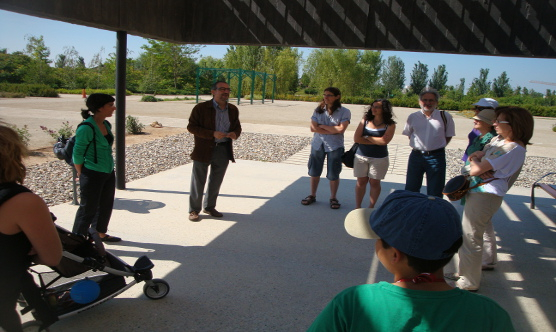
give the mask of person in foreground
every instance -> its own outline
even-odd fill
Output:
[[[503,198],[515,180],[515,176],[521,169],[526,157],[526,146],[530,143],[534,130],[534,118],[528,110],[518,107],[500,107],[495,110],[496,118],[494,125],[497,135],[480,151],[476,151],[469,155],[470,169],[470,186],[472,187],[479,183],[484,184],[468,191],[465,197],[465,205],[462,219],[462,223],[465,235],[463,245],[459,252],[459,278],[456,283],[458,287],[472,291],[477,291],[480,286],[482,274],[481,270],[493,269],[497,262],[496,243],[492,222],[492,218],[501,206]],[[485,231],[491,240],[487,241],[486,252],[483,252],[484,238]]]
[[[227,102],[231,91],[230,87],[226,82],[218,81],[211,86],[212,100],[197,104],[192,110],[187,128],[189,132],[193,134],[195,143],[191,157],[193,164],[190,187],[189,210],[189,220],[195,222],[200,220],[199,214],[201,210],[210,216],[220,218],[224,215],[215,209],[216,203],[225,174],[230,161],[235,162],[233,152],[232,141],[237,139],[240,135],[242,130],[239,118],[238,108]],[[206,196],[203,204],[203,194],[210,165],[210,172]]]
[[[330,197],[329,201],[331,209],[339,209],[341,205],[336,197],[340,181],[340,174],[342,170],[342,156],[344,152],[344,134],[351,120],[351,111],[341,105],[341,93],[339,89],[334,87],[329,87],[324,90],[323,99],[314,111],[311,119],[310,130],[314,133],[311,145],[311,151],[308,163],[308,174],[310,177],[310,195],[301,200],[301,204],[305,205],[309,205],[316,202],[316,196],[321,174],[323,171],[325,156],[327,160],[327,172],[326,176],[329,181],[330,193]]]
[[[449,202],[441,198],[398,189],[388,196],[380,207],[373,209],[355,209],[348,214],[345,220],[345,228],[348,233],[356,238],[375,239],[375,253],[382,264],[393,276],[393,283],[382,281],[375,284],[367,284],[351,287],[338,294],[325,308],[310,327],[310,331],[515,331],[508,313],[494,301],[486,297],[456,288],[452,288],[443,278],[443,268],[457,251],[462,242],[462,229],[459,214]]]
[[[26,169],[21,159],[26,155],[27,149],[14,130],[0,123],[0,266],[2,270],[0,276],[0,330],[10,331],[22,331],[19,315],[16,310],[16,302],[27,282],[34,282],[27,270],[32,261],[52,266],[58,265],[62,256],[62,246],[57,232],[48,208],[43,200],[22,185],[26,174]]]
[[[76,214],[72,232],[86,236],[90,226],[96,230],[103,241],[108,242],[119,242],[121,238],[108,235],[107,231],[113,209],[116,182],[114,168],[114,161],[112,153],[112,146],[114,142],[114,136],[111,131],[111,124],[105,119],[111,117],[116,109],[115,100],[111,95],[100,93],[94,93],[87,98],[86,103],[87,109],[81,111],[84,122],[89,124],[79,126],[76,131],[73,155],[73,162],[79,178],[80,192],[80,204]]]

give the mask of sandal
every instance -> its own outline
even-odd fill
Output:
[[[332,198],[334,199],[330,199],[330,208],[333,209],[339,209],[341,205],[339,202],[336,198]]]
[[[308,195],[307,197],[301,200],[301,204],[305,205],[309,205],[315,202],[316,202],[316,197],[311,195]]]

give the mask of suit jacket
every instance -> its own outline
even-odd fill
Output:
[[[194,140],[195,144],[191,156],[192,160],[208,163],[210,162],[215,146],[215,142],[214,133],[216,129],[216,110],[213,105],[213,99],[196,105],[193,109],[188,122],[187,130],[194,135]],[[238,138],[242,130],[239,118],[239,112],[237,106],[228,103],[228,110],[230,125],[229,132],[234,132]],[[227,145],[230,160],[235,163],[231,139]]]

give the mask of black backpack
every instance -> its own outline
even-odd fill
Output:
[[[73,159],[72,161],[73,150],[75,143],[75,136],[68,138],[61,136],[53,146],[53,151],[57,158],[61,160],[65,160],[69,165],[73,166]],[[93,139],[87,146],[85,153],[86,153],[92,141],[94,145],[95,153],[95,163],[97,163],[96,135],[96,132],[94,127],[91,123],[87,122],[82,122],[77,126],[76,131],[79,126],[84,125],[88,125],[93,131]]]

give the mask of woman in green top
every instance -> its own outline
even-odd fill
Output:
[[[493,123],[496,117],[494,109],[484,109],[477,114],[477,115],[473,117],[474,122],[474,126],[473,128],[479,131],[480,135],[475,138],[469,146],[466,151],[466,155],[468,156],[476,151],[481,151],[487,143],[489,143],[492,138],[497,135],[496,131],[494,130]],[[466,165],[468,165],[470,161],[466,160]]]
[[[74,233],[85,235],[91,226],[98,232],[103,241],[114,242],[120,241],[120,238],[106,234],[113,207],[115,192],[115,184],[114,161],[112,154],[112,147],[114,140],[114,136],[111,131],[111,124],[104,119],[112,116],[116,108],[114,104],[115,100],[111,95],[96,93],[88,97],[86,103],[87,109],[81,112],[86,125],[79,126],[76,132],[76,138],[73,153],[73,161],[79,178],[80,190],[80,205],[77,211],[73,229]]]

